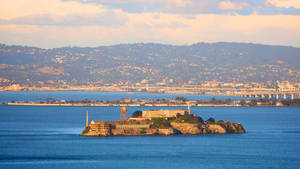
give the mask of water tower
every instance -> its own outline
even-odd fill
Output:
[[[128,116],[127,112],[127,108],[125,107],[121,107],[120,121],[124,121],[127,120]]]

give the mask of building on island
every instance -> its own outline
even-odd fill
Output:
[[[101,120],[97,120],[97,121],[92,120],[90,124],[87,127],[87,128],[89,135],[104,135],[106,136],[111,135],[111,125],[106,123],[105,122]]]
[[[142,118],[161,118],[166,117],[164,118],[172,117],[176,117],[177,114],[184,115],[184,114],[188,114],[188,110],[180,110],[176,109],[178,110],[148,110],[142,111]]]

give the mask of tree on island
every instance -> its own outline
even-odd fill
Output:
[[[194,114],[187,114],[183,115],[177,114],[176,117],[176,119],[173,119],[180,122],[197,123],[203,123],[203,119],[201,117]]]
[[[142,111],[135,111],[132,115],[132,117],[141,117],[142,115]]]
[[[226,104],[231,104],[232,102],[233,101],[229,98],[228,97],[225,101]]]
[[[186,101],[188,100],[184,97],[176,97],[175,100],[180,101]]]
[[[215,119],[211,117],[206,121],[211,122],[215,122]]]
[[[240,100],[240,105],[243,106],[247,103],[246,102],[245,100]]]
[[[256,106],[258,101],[254,99],[252,99],[249,104],[251,106]]]

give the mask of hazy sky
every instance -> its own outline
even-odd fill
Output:
[[[217,42],[221,41],[232,42],[247,42],[269,44],[286,45],[300,47],[300,0],[188,0],[0,0],[0,43],[26,45],[48,48],[67,46],[95,46],[125,43],[154,42],[172,44],[190,44],[198,42]]]

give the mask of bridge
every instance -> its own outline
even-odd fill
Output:
[[[300,91],[253,91],[249,92],[237,92],[232,95],[235,96],[241,97],[256,98],[260,98],[264,99],[265,98],[270,99],[274,99],[276,98],[277,100],[284,99],[289,99],[293,100],[300,97]]]
[[[261,98],[274,99],[276,98],[277,100],[284,99],[289,99],[294,100],[292,99],[300,98],[300,89],[298,88],[245,88],[223,87],[203,87],[198,85],[168,86],[163,86],[148,85],[144,86],[128,86],[122,90],[125,91],[129,91],[129,89],[132,91],[144,91],[157,93],[176,94],[199,94],[214,95],[233,96],[253,98]]]

